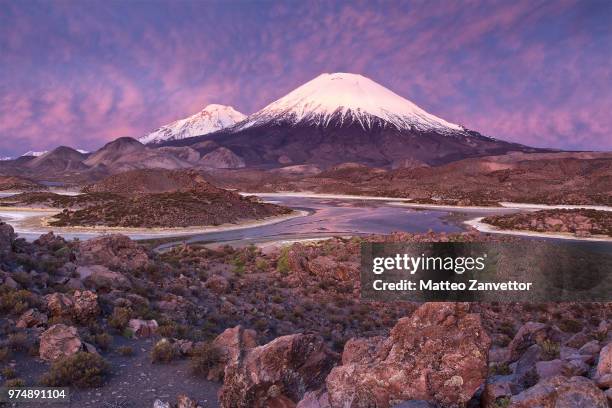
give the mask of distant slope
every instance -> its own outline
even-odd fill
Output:
[[[191,167],[190,163],[175,156],[167,152],[156,149],[149,148],[132,138],[124,137],[115,140],[107,144],[103,147],[89,156],[83,163],[90,167],[105,167],[109,173],[117,173],[134,169],[151,168],[178,169]]]
[[[97,183],[89,185],[83,188],[82,191],[87,193],[102,192],[107,192],[121,194],[148,193],[159,193],[183,191],[195,190],[202,191],[219,192],[220,190],[210,184],[196,170],[177,170],[155,169],[139,169],[112,175]]]

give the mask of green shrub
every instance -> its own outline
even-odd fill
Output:
[[[10,357],[10,349],[7,347],[4,347],[0,348],[0,362],[4,362],[8,360]]]
[[[506,408],[510,406],[511,398],[509,397],[500,397],[502,398],[498,398],[495,402],[493,408]]]
[[[106,351],[109,349],[111,344],[112,344],[113,338],[110,334],[106,333],[102,333],[94,336],[94,341],[96,345],[100,347],[101,350]]]
[[[130,346],[122,346],[118,348],[117,349],[117,353],[123,356],[130,356],[134,355],[134,352],[132,347]]]
[[[257,260],[255,262],[255,268],[260,272],[265,272],[268,270],[269,266],[268,262],[266,259],[262,258],[257,258]]]
[[[11,350],[16,351],[26,351],[29,347],[29,343],[28,338],[26,334],[22,332],[14,333],[8,336],[8,344]]]
[[[25,381],[23,379],[19,378],[13,378],[15,379],[10,379],[5,382],[4,385],[7,389],[8,388],[25,387],[26,385]]]
[[[286,247],[282,248],[281,253],[277,261],[277,266],[276,268],[279,273],[284,276],[288,275],[290,271],[289,256],[289,252],[290,248],[289,247]]]
[[[80,388],[88,388],[102,386],[110,371],[109,364],[100,356],[96,354],[83,352],[79,352],[71,356],[60,359],[51,364],[49,372],[44,375],[41,381],[45,386],[74,386]]]
[[[111,316],[108,320],[108,324],[112,327],[121,332],[127,327],[129,321],[132,317],[132,313],[131,309],[124,307],[115,307]]]
[[[153,363],[168,363],[178,357],[178,354],[176,349],[167,339],[163,339],[157,342],[151,351],[151,359]]]
[[[196,347],[192,354],[190,361],[190,367],[193,374],[201,376],[206,376],[210,369],[214,367],[220,363],[222,359],[221,351],[210,343],[204,343],[197,347]]]
[[[559,325],[559,329],[567,333],[577,333],[581,331],[583,327],[583,325],[580,321],[573,319],[564,319],[560,321]]]
[[[543,356],[544,360],[550,360],[557,359],[560,354],[560,347],[559,343],[552,341],[547,339],[541,342],[540,345],[543,352]]]
[[[497,363],[499,364],[494,364],[489,367],[489,375],[493,376],[496,375],[507,375],[511,374],[511,372],[510,368],[507,363]]]
[[[0,372],[1,376],[7,379],[12,379],[16,377],[17,375],[16,371],[11,367],[4,367]]]

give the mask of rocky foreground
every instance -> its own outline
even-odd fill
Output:
[[[298,244],[265,253],[255,247],[208,249],[197,245],[180,247],[161,254],[117,234],[82,242],[68,242],[49,233],[31,244],[16,238],[10,226],[2,224],[0,230],[0,360],[2,382],[8,386],[37,385],[70,386],[78,406],[171,407],[272,407],[327,408],[362,407],[607,407],[612,395],[612,304],[572,304],[380,303],[362,302],[359,297],[359,239],[333,239],[314,244]],[[398,234],[365,238],[380,241],[478,241],[498,239],[474,232],[459,234]]]
[[[551,233],[568,233],[576,235],[578,237],[588,237],[594,235],[601,235],[612,237],[612,212],[586,209],[554,209],[523,213],[492,216],[487,217],[482,220],[483,222],[505,230],[520,230]]]

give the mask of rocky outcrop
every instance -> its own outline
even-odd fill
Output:
[[[83,291],[76,290],[73,295],[74,303],[74,315],[77,320],[82,322],[86,322],[98,316],[100,312],[100,309],[98,303],[98,297],[96,293],[87,290]]]
[[[274,405],[285,407],[288,400],[294,404],[301,400],[307,391],[319,389],[335,361],[335,356],[326,346],[322,338],[308,334],[294,334],[280,337],[265,345],[253,348],[228,366],[225,371],[225,380],[219,396],[222,408],[262,408]]]
[[[91,239],[80,243],[77,258],[79,265],[103,265],[110,269],[119,270],[131,270],[145,268],[149,263],[149,259],[145,250],[139,245],[128,237],[116,234]]]
[[[113,271],[102,265],[91,265],[89,266],[82,266],[77,268],[77,271],[85,286],[91,288],[98,290],[123,289],[131,289],[131,284],[128,278],[121,273]]]
[[[0,256],[9,252],[12,248],[12,244],[16,237],[13,227],[11,225],[1,222],[0,223]]]
[[[46,295],[44,299],[45,299],[48,311],[50,312],[51,316],[58,317],[69,317],[73,314],[74,303],[73,299],[69,296],[59,292],[57,292],[52,294]]]
[[[612,375],[612,342],[603,347],[600,352],[596,370],[596,376],[601,377],[608,375]]]
[[[509,361],[516,361],[531,345],[543,343],[545,340],[557,342],[561,339],[561,334],[559,330],[547,324],[536,322],[528,322],[521,327],[511,342],[508,347],[510,352]]]
[[[401,319],[392,330],[389,338],[381,339],[351,341],[343,355],[343,364],[333,369],[326,380],[331,407],[390,407],[405,400],[423,400],[433,402],[443,407],[463,406],[484,382],[487,374],[487,357],[490,341],[481,323],[479,315],[468,313],[468,304],[442,303],[428,303],[418,308],[412,316]]]
[[[158,324],[156,320],[148,320],[134,319],[130,319],[128,325],[129,328],[136,337],[148,337],[152,336],[156,333],[158,328]]]
[[[301,401],[297,404],[296,408],[331,408],[329,397],[328,393],[323,390],[319,390],[315,391],[310,391],[306,393]]]
[[[39,350],[40,358],[46,361],[54,361],[60,358],[67,357],[73,355],[82,349],[83,345],[75,327],[69,326],[62,324],[57,324],[52,326],[47,330],[41,334]]]
[[[608,406],[605,394],[599,389],[595,385],[592,381],[584,377],[573,377],[569,378],[560,376],[556,376],[543,381],[517,395],[512,397],[510,403],[509,408],[559,407],[578,407],[601,408],[607,408]]]
[[[236,364],[241,357],[249,350],[257,347],[257,333],[253,330],[245,329],[241,326],[237,326],[233,328],[227,329],[213,340],[212,344],[220,353],[220,360],[218,364],[210,369],[207,376],[207,380],[219,381],[223,378],[226,366]]]
[[[182,394],[177,397],[177,404],[176,408],[199,408],[199,405],[194,401],[186,395]]]
[[[29,328],[41,326],[46,325],[48,319],[46,315],[35,309],[29,309],[20,316],[16,324],[16,328]]]

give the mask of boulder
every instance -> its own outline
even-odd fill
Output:
[[[586,343],[579,348],[579,353],[585,355],[597,355],[601,350],[601,346],[597,340],[593,340]]]
[[[596,383],[600,388],[605,389],[612,388],[612,374],[604,374],[606,375],[596,377],[595,379]]]
[[[9,273],[5,272],[4,272],[0,270],[0,283],[5,286],[12,289],[18,289],[22,286],[19,284],[11,277]]]
[[[187,396],[187,395],[182,394],[177,397],[177,408],[198,408],[198,406],[195,401],[194,401]]]
[[[13,242],[16,238],[16,235],[12,226],[3,222],[0,222],[0,256],[6,254],[12,250],[12,246]]]
[[[538,361],[535,365],[536,372],[540,380],[560,375],[562,375],[563,370],[564,366],[564,362],[558,358],[554,360],[546,361]]]
[[[297,404],[296,408],[331,408],[328,395],[326,391],[322,390],[315,391],[310,391],[306,393],[301,401]]]
[[[352,356],[342,356],[347,363],[334,368],[326,379],[327,389],[332,407],[358,407],[373,406],[385,408],[406,400],[425,400],[445,407],[464,406],[484,382],[487,375],[487,354],[491,342],[483,327],[479,315],[468,313],[469,305],[460,303],[426,303],[416,310],[412,316],[401,319],[391,331],[391,335],[378,344],[350,345],[349,349]]]
[[[100,312],[100,309],[98,303],[98,297],[96,293],[87,290],[83,291],[76,290],[73,295],[74,303],[74,315],[76,319],[82,322],[85,322],[98,316]]]
[[[205,287],[209,289],[212,292],[219,295],[227,293],[230,288],[230,284],[228,280],[224,277],[220,275],[216,274],[211,276],[207,279],[205,283]]]
[[[518,331],[511,342],[508,347],[510,354],[510,361],[516,361],[521,356],[524,351],[534,344],[540,344],[545,340],[556,341],[557,343],[560,339],[561,334],[559,330],[546,324],[537,322],[527,322]]]
[[[321,337],[310,334],[295,334],[280,337],[265,345],[254,348],[239,356],[236,361],[231,363],[226,367],[224,383],[219,394],[219,400],[223,408],[262,408],[288,400],[294,404],[301,400],[307,391],[319,389],[336,360],[336,356],[327,347]]]
[[[89,266],[83,266],[76,268],[85,286],[91,288],[98,290],[104,289],[102,290],[119,289],[126,290],[131,288],[131,283],[123,273],[113,271],[102,265],[91,265]]]
[[[605,394],[599,389],[595,385],[592,381],[584,377],[573,377],[569,378],[561,376],[557,376],[545,380],[526,390],[519,394],[512,397],[509,408],[529,408],[540,407],[544,408],[563,407],[608,408]]]
[[[612,374],[612,342],[603,347],[599,354],[599,359],[597,364],[596,375],[599,377],[603,376],[607,374]]]
[[[156,399],[153,404],[153,408],[172,408],[169,402],[165,402],[161,400],[157,399]]]
[[[52,326],[47,330],[41,334],[39,350],[40,358],[46,361],[54,361],[60,358],[73,355],[82,349],[83,345],[75,327],[69,326],[62,324],[57,324]]]
[[[83,241],[79,244],[79,248],[77,256],[77,261],[79,265],[103,265],[111,269],[125,271],[144,268],[149,265],[150,261],[144,248],[139,245],[126,236],[118,234],[114,234]]]
[[[413,400],[409,401],[406,401],[394,406],[394,408],[437,408],[437,406],[427,401],[419,400]]]
[[[16,324],[16,328],[29,328],[41,326],[46,324],[48,320],[47,316],[39,311],[35,309],[29,309],[20,316]]]
[[[244,329],[240,325],[233,328],[227,329],[213,340],[212,346],[219,350],[221,356],[219,364],[211,368],[208,373],[207,379],[211,381],[219,381],[223,378],[226,366],[234,364],[249,350],[257,347],[257,335],[255,331],[250,329]]]
[[[74,304],[73,299],[69,296],[60,292],[56,292],[45,296],[44,298],[46,302],[47,308],[52,316],[57,317],[64,317],[71,316],[73,312]]]
[[[158,324],[156,320],[148,320],[134,319],[130,319],[128,325],[129,328],[135,336],[141,338],[145,337],[149,337],[156,334],[158,328]]]

